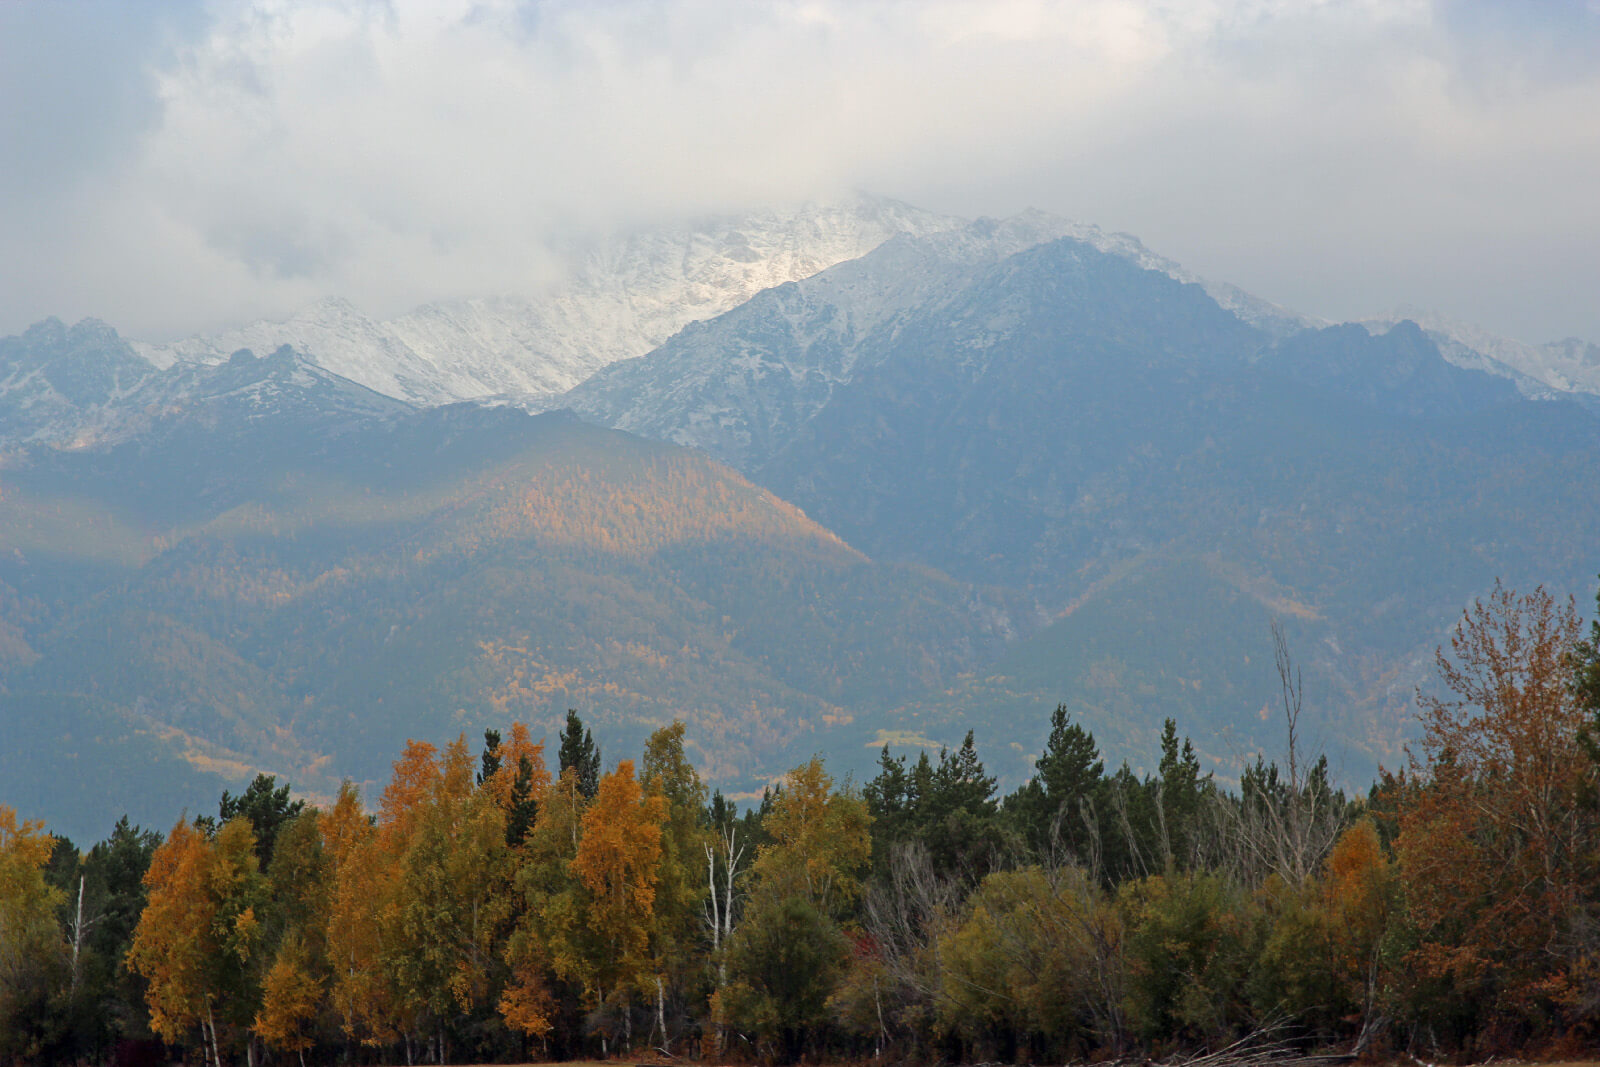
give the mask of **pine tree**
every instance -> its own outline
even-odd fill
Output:
[[[480,758],[480,767],[477,777],[477,784],[482,786],[491,781],[501,769],[502,763],[500,754],[501,736],[499,731],[487,728],[484,732],[484,748]]]
[[[275,775],[258,774],[243,794],[236,797],[226,790],[222,794],[219,805],[219,824],[241,816],[250,822],[255,837],[257,854],[263,871],[270,863],[278,832],[282,826],[303,812],[305,806],[302,800],[291,801],[289,783],[277,787]]]
[[[1007,813],[1034,853],[1042,859],[1071,859],[1084,864],[1091,861],[1097,844],[1100,818],[1104,807],[1104,765],[1092,734],[1071,719],[1065,704],[1058,704],[1051,717],[1051,731],[1042,754],[1035,760],[1033,777],[1006,801]]]
[[[575,769],[579,791],[587,799],[593,799],[597,792],[600,775],[600,752],[588,730],[584,728],[580,718],[575,710],[569,709],[559,748],[559,771],[563,772],[569,768]]]

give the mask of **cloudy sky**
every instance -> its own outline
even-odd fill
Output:
[[[1528,340],[1600,335],[1600,7],[1595,3],[1385,0],[795,0],[543,0],[127,4],[14,0],[0,4],[0,334],[47,316],[101,316],[132,336],[161,339],[293,310],[324,295],[344,295],[372,314],[389,315],[434,298],[532,290],[559,268],[549,249],[604,229],[830,196],[856,187],[958,215],[1003,215],[1031,205],[1128,233],[1195,270],[1312,314],[1343,319],[1412,303]]]

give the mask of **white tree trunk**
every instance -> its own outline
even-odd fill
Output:
[[[662,977],[658,974],[655,978],[657,993],[657,1022],[661,1035],[661,1042],[664,1050],[668,1045],[668,1040],[664,1014],[664,985]]]

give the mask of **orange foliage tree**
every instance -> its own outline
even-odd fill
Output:
[[[489,998],[493,970],[498,962],[496,951],[509,905],[509,858],[505,842],[505,817],[491,795],[474,789],[472,758],[463,737],[448,746],[441,769],[421,807],[401,861],[393,906],[397,920],[386,961],[406,1002],[426,1007],[436,1020],[469,1009]]]
[[[1358,1048],[1365,1048],[1378,1021],[1379,998],[1387,975],[1386,941],[1398,904],[1398,885],[1393,861],[1384,855],[1377,829],[1371,819],[1363,818],[1349,826],[1339,837],[1326,860],[1321,889],[1329,934],[1333,980],[1344,1003],[1360,1008],[1360,1029],[1357,1040]]]
[[[332,860],[333,897],[328,926],[328,951],[332,969],[331,999],[342,1018],[346,1032],[369,1044],[383,1044],[415,1030],[422,1006],[407,997],[394,979],[395,948],[401,941],[402,905],[399,889],[402,862],[442,775],[434,745],[409,740],[382,796],[375,830],[366,830],[353,789],[347,786],[323,827]]]
[[[571,870],[587,893],[586,924],[590,937],[577,969],[596,1008],[621,1007],[625,1034],[630,1026],[626,1006],[629,993],[639,988],[652,967],[649,951],[667,800],[659,794],[646,796],[635,776],[633,761],[623,759],[612,773],[602,777],[593,803],[582,817],[580,842]]]
[[[254,1014],[255,993],[246,969],[259,941],[260,925],[256,910],[265,902],[265,888],[256,859],[254,834],[247,819],[239,818],[224,824],[213,841],[182,819],[164,842],[155,852],[143,883],[149,888],[148,902],[139,919],[127,957],[130,968],[148,979],[146,998],[154,1031],[173,1042],[198,1025],[213,1063],[220,1063],[221,1051],[217,1015],[222,1010],[225,1022],[248,1023]]]
[[[0,1062],[16,1056],[25,1060],[38,1052],[23,1036],[28,1028],[21,1025],[26,1015],[37,1015],[46,994],[44,978],[53,957],[60,957],[63,941],[53,915],[61,894],[46,882],[43,871],[51,856],[54,840],[38,821],[18,821],[16,810],[0,804]]]
[[[348,1035],[366,1040],[386,1039],[392,1032],[385,985],[378,965],[382,939],[378,912],[389,873],[377,840],[377,832],[364,811],[356,788],[348,781],[343,784],[334,806],[319,816],[319,826],[330,861],[329,881],[331,896],[326,937],[331,978],[330,997]]]
[[[1406,897],[1419,940],[1410,962],[1421,977],[1441,984],[1450,998],[1469,998],[1497,1019],[1552,1017],[1578,996],[1577,981],[1591,966],[1580,928],[1585,894],[1596,874],[1594,807],[1585,801],[1596,783],[1595,765],[1579,743],[1585,716],[1571,685],[1571,654],[1582,632],[1573,602],[1560,603],[1541,587],[1523,597],[1498,584],[1491,595],[1465,612],[1449,645],[1435,657],[1448,697],[1419,696],[1425,733],[1420,753],[1410,755],[1411,787],[1401,790],[1397,850]]]

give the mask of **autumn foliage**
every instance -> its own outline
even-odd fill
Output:
[[[1324,764],[1290,748],[1287,773],[1261,759],[1245,767],[1235,791],[1208,774],[1169,721],[1154,774],[1105,769],[1092,735],[1058,707],[1033,780],[1001,798],[972,740],[910,761],[883,751],[877,776],[859,788],[811,758],[742,811],[701,783],[681,723],[655,731],[642,754],[602,769],[593,737],[572,713],[553,769],[524,724],[486,733],[484,748],[408,742],[372,809],[349,782],[323,810],[303,809],[265,777],[211,818],[179,819],[162,841],[121,824],[114,840],[84,856],[0,806],[0,1063],[81,1060],[115,1033],[151,1032],[205,1065],[360,1058],[378,1062],[520,1061],[663,1050],[684,1058],[780,1060],[892,1055],[906,1061],[1054,1061],[1216,1047],[1286,1025],[1302,1046],[1488,1053],[1591,1041],[1600,996],[1600,627],[1585,639],[1573,604],[1499,588],[1466,611],[1437,663],[1438,688],[1419,694],[1421,736],[1405,767],[1356,800],[1333,787]]]
[[[1478,1007],[1479,1013],[1515,1028],[1528,1018],[1561,1019],[1583,1004],[1597,945],[1584,931],[1600,869],[1596,848],[1600,817],[1595,808],[1596,765],[1579,742],[1592,713],[1582,707],[1573,686],[1571,657],[1582,632],[1574,605],[1560,603],[1541,589],[1523,597],[1498,586],[1490,598],[1467,611],[1447,651],[1438,652],[1438,674],[1451,695],[1422,697],[1424,741],[1411,760],[1412,781],[1402,797],[1397,847],[1417,943],[1408,960],[1421,974],[1440,983],[1441,993]]]

